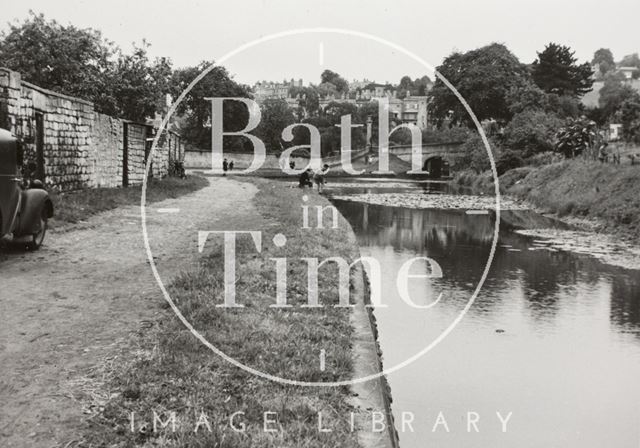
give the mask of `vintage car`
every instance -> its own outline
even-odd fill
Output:
[[[0,238],[6,239],[11,238],[17,242],[23,241],[30,249],[35,250],[41,247],[46,232],[48,219],[53,216],[53,206],[48,194],[44,189],[41,181],[37,180],[32,181],[24,180],[20,175],[19,170],[23,162],[23,153],[22,148],[17,139],[8,131],[0,128]]]

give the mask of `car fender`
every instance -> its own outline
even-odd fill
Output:
[[[36,233],[40,230],[40,221],[39,217],[44,209],[48,218],[53,217],[53,206],[48,194],[45,190],[37,189],[29,189],[22,192],[22,206],[21,206],[19,223],[14,233],[15,236],[29,235]]]

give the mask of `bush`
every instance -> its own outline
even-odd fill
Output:
[[[516,114],[511,121],[506,127],[504,131],[503,141],[506,146],[513,150],[523,151],[524,157],[528,157],[540,152],[551,151],[555,148],[555,134],[562,125],[562,121],[554,114],[545,112],[540,110],[529,110]]]
[[[514,151],[510,150],[503,150],[496,160],[496,170],[499,177],[506,172],[515,168],[523,166],[524,162],[520,154]]]
[[[466,140],[461,149],[461,154],[455,161],[452,167],[453,171],[458,171],[470,169],[478,173],[491,169],[490,160],[487,154],[485,146],[480,136],[476,134]],[[489,143],[495,160],[498,160],[501,151],[500,147],[496,141],[490,138],[489,139]]]

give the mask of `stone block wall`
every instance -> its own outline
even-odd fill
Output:
[[[48,187],[64,191],[98,187],[114,187],[123,185],[124,179],[123,165],[125,149],[128,153],[127,161],[128,185],[141,184],[143,179],[146,159],[150,145],[146,140],[153,135],[153,127],[145,124],[128,122],[96,112],[93,103],[51,91],[21,80],[20,74],[0,67],[0,126],[22,139],[25,149],[25,161],[35,162],[38,167],[38,176],[43,178]],[[171,132],[165,145],[159,145],[153,157],[153,173],[156,178],[166,176],[172,155],[170,151],[182,144],[178,135]],[[126,140],[129,144],[124,149],[125,131],[129,131]]]
[[[123,124],[121,120],[99,113],[95,113],[91,131],[92,139],[90,158],[93,168],[94,175],[92,187],[117,187],[122,185],[123,153]]]

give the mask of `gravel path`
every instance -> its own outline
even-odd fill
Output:
[[[0,447],[63,447],[70,443],[83,419],[81,405],[76,399],[78,381],[115,351],[116,346],[134,332],[144,328],[162,310],[164,302],[148,264],[142,238],[139,207],[121,208],[94,216],[84,223],[48,233],[41,251],[28,253],[12,248],[0,264],[0,313],[2,320],[0,332]],[[159,271],[164,280],[168,280],[196,261],[197,229],[242,229],[247,217],[257,214],[250,201],[257,190],[253,185],[215,177],[208,187],[186,196],[155,203],[147,210],[149,237]],[[160,213],[161,208],[179,208],[181,213]]]

